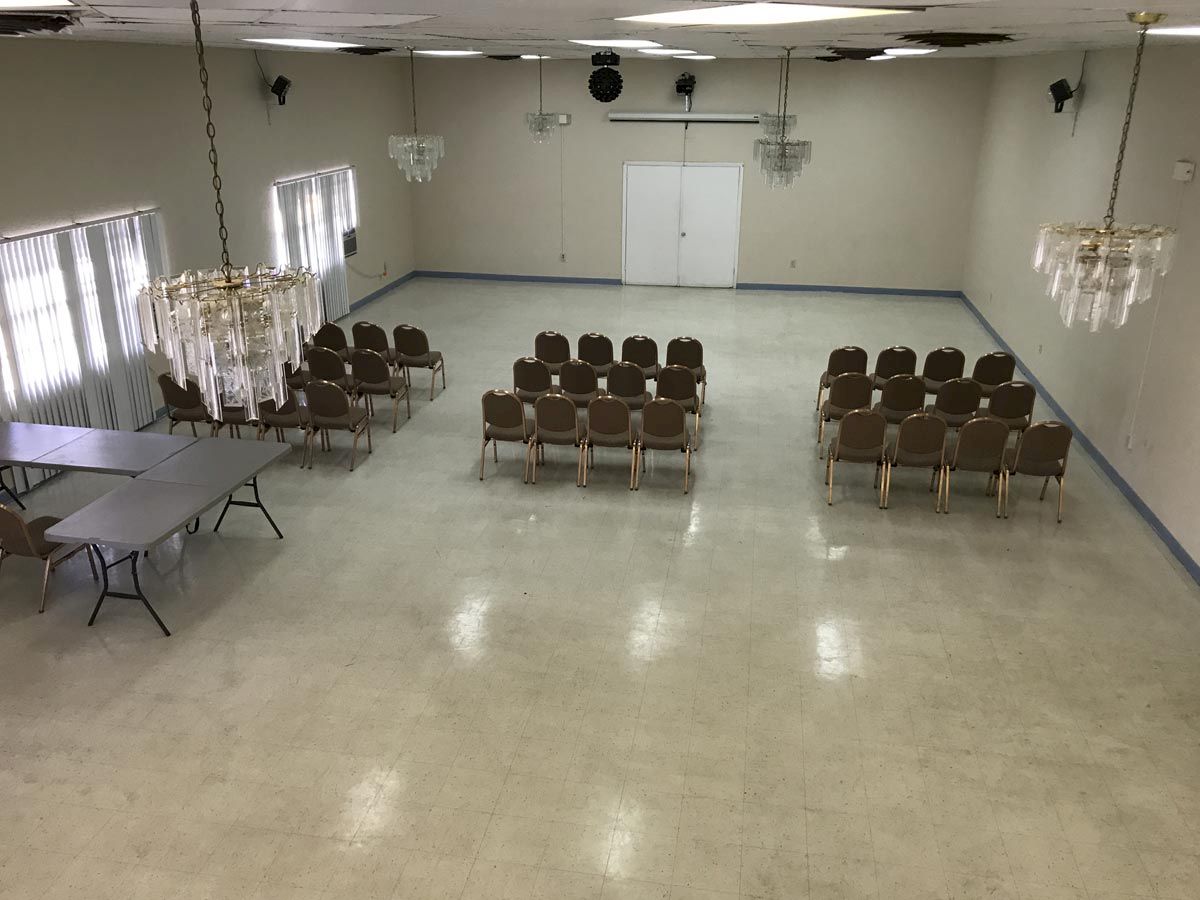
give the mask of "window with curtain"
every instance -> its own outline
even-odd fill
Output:
[[[117,429],[137,429],[154,421],[156,407],[138,327],[136,293],[146,281],[165,273],[156,211],[0,242],[0,418],[41,423]],[[40,480],[29,472],[28,482]]]
[[[358,216],[355,175],[351,167],[275,183],[274,200],[276,241],[279,257],[290,265],[307,267],[321,278],[325,320],[335,320],[349,313],[349,299],[343,250],[343,233],[357,226]]]

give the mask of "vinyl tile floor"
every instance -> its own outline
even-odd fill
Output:
[[[277,541],[255,509],[233,509],[221,531],[172,538],[144,566],[144,586],[175,634],[165,639],[135,602],[108,600],[93,629],[85,626],[97,589],[81,556],[56,573],[46,615],[37,615],[38,567],[15,558],[0,573],[0,897],[9,900],[516,898],[999,900],[1196,900],[1200,880],[1200,594],[1129,505],[1078,450],[1072,457],[1062,526],[1032,480],[1014,481],[1011,518],[997,521],[981,475],[956,478],[952,515],[937,516],[921,473],[896,473],[890,511],[878,510],[867,467],[844,465],[828,508],[815,438],[814,390],[828,350],[841,344],[963,347],[970,359],[994,347],[956,300],[416,280],[353,315],[383,324],[421,323],[448,361],[448,388],[429,400],[427,372],[416,373],[412,416],[392,435],[388,412],[375,422],[374,452],[349,473],[347,435],[301,472],[298,448],[260,478],[265,501],[287,537]],[[601,449],[587,489],[575,487],[573,454],[551,447],[537,486],[522,484],[522,454],[507,446],[478,481],[481,392],[511,385],[511,366],[543,328],[624,336],[692,334],[704,340],[710,385],[692,493],[682,495],[680,456],[658,453],[636,494],[627,490],[628,456]],[[72,473],[30,493],[32,513],[66,515],[120,480]]]

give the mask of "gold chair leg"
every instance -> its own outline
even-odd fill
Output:
[[[949,514],[950,508],[951,473],[948,466],[945,471],[944,482],[944,497],[942,510],[944,514]]]
[[[1058,511],[1057,520],[1059,524],[1063,521],[1064,493],[1064,487],[1065,475],[1055,476],[1058,483]]]
[[[817,441],[818,446],[819,458],[823,455],[823,440],[825,421],[824,415],[821,415],[819,419]]]
[[[692,452],[690,442],[685,451],[684,483],[683,488],[683,493],[686,495],[689,489],[690,469],[690,463]]]
[[[636,463],[637,455],[636,444],[631,446],[631,468],[629,484],[629,490],[633,491],[635,472],[636,474]]]
[[[485,462],[485,455],[488,439],[485,437],[481,446],[479,480],[484,480]]]
[[[640,490],[640,482],[641,474],[644,470],[645,465],[644,456],[644,448],[639,444],[637,447],[637,455],[638,459],[635,463],[635,473],[634,491]]]
[[[373,453],[373,445],[370,419],[368,419],[365,424],[365,428],[367,440],[367,446],[369,454]]]
[[[396,433],[398,425],[398,414],[400,397],[397,393],[393,399],[393,434]]]
[[[824,384],[820,382],[817,395],[816,404],[816,409],[819,411],[821,407],[821,402],[823,394],[824,388]]]
[[[353,472],[355,467],[357,447],[361,432],[357,430],[353,432],[352,451],[349,471]]]
[[[431,402],[434,398],[434,391],[436,380],[436,369],[431,369],[431,375],[430,398]]]
[[[406,381],[404,392],[404,396],[406,404],[407,419],[411,419],[411,399],[409,386]]]
[[[828,490],[827,505],[832,506],[833,490],[834,460],[832,455],[828,458],[827,465],[827,480]]]
[[[45,564],[41,598],[41,603],[39,609],[39,614],[44,613],[49,582],[52,569],[52,564],[50,558],[46,558]]]

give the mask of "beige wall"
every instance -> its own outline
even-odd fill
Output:
[[[171,269],[214,266],[220,259],[195,56],[191,48],[75,42],[7,40],[0,49],[0,84],[5,84],[4,137],[0,142],[0,170],[5,173],[0,210],[0,235],[7,236],[150,207],[161,207]],[[347,273],[352,302],[413,269],[409,188],[386,155],[388,133],[407,125],[405,69],[394,61],[311,54],[260,53],[268,75],[287,74],[294,82],[286,107],[270,106],[251,51],[211,50],[207,52],[233,262],[249,264],[275,259],[269,200],[273,180],[349,164],[357,167],[360,211],[359,255],[351,261],[356,269],[376,276],[387,266],[387,279]]]
[[[1200,415],[1196,404],[1197,348],[1200,344],[1200,306],[1195,299],[1200,277],[1200,194],[1196,186],[1171,180],[1174,160],[1200,158],[1200,104],[1184,87],[1200,82],[1200,54],[1191,48],[1151,46],[1147,51],[1117,210],[1118,221],[1175,224],[1181,229],[1175,268],[1160,285],[1157,322],[1154,301],[1136,308],[1126,327],[1093,335],[1080,326],[1064,329],[1055,306],[1044,294],[1044,279],[1029,268],[1036,226],[1043,221],[1099,220],[1106,205],[1132,61],[1132,51],[1089,53],[1085,95],[1073,137],[1071,114],[1052,115],[1044,94],[1047,85],[1061,76],[1076,81],[1081,55],[1063,54],[1005,60],[997,64],[983,141],[964,290],[1082,430],[1195,559],[1200,559],[1200,521],[1194,507],[1200,492],[1200,473],[1189,454],[1200,441]],[[1150,350],[1140,402],[1138,385]]]
[[[776,104],[777,64],[772,61],[720,61],[685,64],[681,61],[630,60],[620,65],[626,89],[614,104],[597,103],[587,94],[588,61],[546,61],[545,109],[573,114],[573,123],[547,146],[532,143],[523,116],[537,105],[536,67],[533,63],[480,60],[417,60],[421,129],[445,134],[447,155],[432,183],[414,187],[419,268],[492,273],[621,277],[622,162],[639,161],[721,161],[745,163],[739,281],[958,290],[986,94],[992,66],[988,60],[906,60],[886,64],[794,62],[790,106],[799,116],[798,133],[814,142],[812,167],[791,190],[770,192],[758,177],[750,150],[759,130],[754,125],[693,125],[685,132],[680,124],[609,124],[608,111],[681,110],[672,83],[686,67],[698,77],[695,111],[757,112]],[[566,262],[560,260],[560,149],[563,154]]]

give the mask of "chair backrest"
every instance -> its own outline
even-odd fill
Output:
[[[345,377],[345,363],[335,350],[317,345],[308,349],[306,356],[312,377],[318,380],[335,381]]]
[[[678,402],[669,398],[659,397],[646,404],[642,412],[642,434],[664,439],[680,436],[679,446],[683,447],[687,439],[686,413]]]
[[[562,391],[574,394],[587,394],[597,390],[598,386],[598,381],[595,369],[589,363],[576,359],[568,359],[561,364],[559,376],[559,383]]]
[[[535,419],[535,429],[539,434],[543,432],[554,432],[560,434],[566,432],[574,432],[576,443],[581,438],[579,414],[576,405],[568,398],[560,394],[545,394],[537,399],[534,405]]]
[[[965,356],[962,350],[952,347],[943,347],[930,351],[927,355],[924,362],[922,376],[933,381],[946,381],[963,376],[965,364]]]
[[[703,364],[703,345],[698,339],[687,336],[680,336],[671,339],[668,343],[666,353],[666,365],[681,365],[691,369],[700,368]]]
[[[850,345],[837,348],[830,353],[827,363],[826,371],[830,379],[845,373],[859,373],[866,374],[868,359],[867,351],[861,347]]]
[[[624,398],[643,398],[646,391],[646,378],[641,365],[623,361],[614,364],[608,374],[606,387],[610,394]]]
[[[578,340],[578,358],[593,365],[598,366],[610,365],[614,360],[613,342],[605,335],[594,332],[590,332],[581,336]]]
[[[1024,418],[1031,415],[1036,401],[1036,390],[1031,383],[1017,381],[1009,381],[996,386],[988,402],[987,413],[1006,419]]]
[[[631,413],[625,402],[615,397],[605,396],[594,399],[589,403],[587,425],[589,433],[608,435],[632,434]]]
[[[522,390],[534,392],[547,391],[553,386],[549,369],[545,363],[534,357],[524,357],[514,362],[513,367],[514,390]]]
[[[1003,422],[985,417],[978,417],[970,420],[960,428],[951,464],[955,467],[975,471],[997,471],[1001,464],[1008,440],[1009,429]]]
[[[907,346],[897,345],[881,350],[877,357],[873,374],[886,380],[896,375],[905,374],[915,374],[916,360],[916,352]]]
[[[852,410],[870,406],[873,392],[873,382],[866,374],[859,372],[847,372],[837,376],[832,380],[828,396],[828,401],[831,406]]]
[[[982,385],[973,379],[959,377],[944,382],[938,390],[935,402],[935,408],[948,414],[959,415],[978,412],[982,396]]]
[[[373,323],[361,321],[352,325],[352,335],[355,348],[372,350],[382,354],[386,353],[389,348],[387,334],[383,328]]]
[[[571,358],[571,350],[569,338],[559,332],[550,330],[542,332],[535,336],[535,357],[547,363],[560,364],[565,362]]]
[[[867,409],[855,409],[848,413],[840,422],[835,444],[835,458],[839,449],[846,448],[860,451],[879,451],[881,458],[886,440],[887,421],[881,413]]]
[[[492,390],[482,394],[482,407],[483,419],[485,427],[489,425],[499,428],[513,428],[520,427],[524,433],[526,422],[523,402],[512,392],[504,390]]]
[[[38,556],[33,548],[30,536],[23,518],[15,511],[0,503],[0,546],[5,553],[19,556],[34,557]]]
[[[312,338],[313,345],[337,351],[348,349],[346,335],[342,328],[333,322],[327,322],[315,332]]]
[[[696,378],[691,369],[681,365],[671,364],[662,369],[656,383],[656,397],[662,397],[681,402],[695,399],[697,395],[697,389]]]
[[[272,416],[293,416],[297,411],[297,398],[295,389],[288,389],[288,399],[282,404],[278,404],[274,398],[269,398],[259,401],[260,418],[265,419]]]
[[[944,450],[947,428],[946,421],[931,414],[921,412],[909,416],[901,422],[896,439],[897,452],[916,455],[936,453]]]
[[[1015,359],[1011,354],[1001,351],[996,351],[979,357],[975,363],[971,378],[983,385],[996,386],[1012,380],[1015,372]]]
[[[351,356],[351,369],[354,379],[358,382],[369,384],[389,384],[390,371],[385,358],[381,353],[371,349],[355,349]]]
[[[186,386],[181,386],[168,374],[164,373],[159,375],[157,380],[165,403],[168,407],[173,407],[179,409],[194,409],[203,407],[203,400],[199,386],[196,382],[188,380]]]
[[[1065,466],[1073,436],[1071,428],[1060,421],[1041,421],[1034,424],[1023,433],[1017,443],[1013,468],[1014,472],[1021,473],[1027,470],[1032,470],[1034,474],[1044,474],[1043,470],[1047,464],[1058,463],[1061,467]]]
[[[397,352],[406,356],[415,357],[423,356],[430,352],[428,337],[422,329],[410,324],[399,324],[393,330],[393,343]]]
[[[621,354],[624,361],[633,363],[643,368],[649,368],[658,365],[658,350],[656,342],[650,337],[643,335],[628,336],[623,342]]]
[[[909,410],[916,411],[923,409],[925,402],[925,390],[924,381],[914,374],[897,374],[890,377],[884,385],[881,396],[881,405],[888,409],[900,412]]]
[[[345,391],[339,386],[328,381],[320,380],[315,380],[307,383],[304,388],[308,409],[314,418],[332,419],[348,416],[351,407],[349,399]]]

